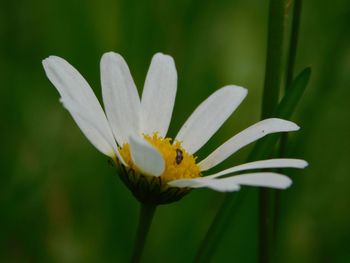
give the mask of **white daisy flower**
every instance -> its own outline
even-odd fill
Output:
[[[177,86],[177,74],[173,58],[160,53],[155,54],[148,71],[141,99],[127,65],[123,58],[118,54],[111,52],[103,54],[100,64],[102,92],[105,112],[89,85],[76,69],[63,59],[52,55],[42,62],[47,76],[61,95],[61,101],[90,142],[101,152],[113,159],[119,168],[121,178],[139,200],[143,202],[168,203],[179,199],[192,188],[207,187],[221,192],[238,191],[241,185],[266,187],[284,189],[291,185],[291,181],[286,175],[270,172],[257,172],[238,174],[250,170],[273,168],[303,168],[307,166],[307,161],[296,159],[274,159],[252,162],[236,166],[208,176],[202,176],[203,172],[211,169],[245,146],[271,133],[295,131],[300,128],[294,123],[283,119],[273,118],[262,120],[230,138],[205,158],[198,162],[195,154],[216,132],[241,103],[247,94],[247,89],[232,85],[226,86],[216,91],[197,107],[181,128],[174,140],[166,137],[174,106]]]

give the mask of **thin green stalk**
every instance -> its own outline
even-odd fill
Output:
[[[218,247],[220,240],[223,236],[230,223],[232,222],[233,216],[245,197],[247,193],[247,189],[242,189],[239,194],[235,193],[229,193],[225,194],[225,198],[209,229],[200,246],[197,252],[194,262],[201,263],[210,262],[214,253]]]
[[[286,74],[286,83],[285,88],[287,89],[291,87],[292,82],[294,78],[294,69],[297,51],[298,42],[299,36],[299,31],[301,18],[302,4],[302,0],[294,0],[293,7],[293,13],[291,31],[289,49],[287,65]]]
[[[195,262],[201,263],[210,262],[223,237],[228,226],[233,222],[234,216],[245,198],[253,189],[249,188],[243,188],[239,193],[227,193],[224,200],[204,238],[197,252]],[[292,88],[286,93],[277,108],[273,116],[280,118],[289,119],[293,113],[301,98],[310,78],[311,70],[310,68],[306,68],[296,77],[292,84]],[[261,140],[257,142],[247,159],[247,162],[266,158],[272,151],[279,138],[279,135],[270,135],[265,140]]]
[[[294,77],[294,70],[298,44],[301,13],[302,7],[302,0],[294,0],[293,7],[293,14],[292,21],[290,38],[289,43],[289,49],[287,61],[286,76],[285,89],[286,93],[291,87]],[[273,231],[275,237],[278,229],[279,222],[281,202],[281,191],[277,190],[276,189],[274,197],[274,206],[273,227]],[[286,154],[286,150],[288,138],[288,134],[282,134],[279,150],[279,157],[283,158]]]
[[[263,119],[271,116],[275,109],[277,105],[279,96],[279,90],[281,82],[281,77],[283,62],[283,42],[285,26],[285,12],[288,0],[270,0],[269,11],[268,36],[267,51],[266,59],[265,78],[263,94],[262,109],[261,118]]]
[[[136,263],[140,262],[146,241],[147,237],[151,224],[156,208],[156,204],[151,204],[141,203],[139,220],[134,247],[133,253],[131,261],[132,263]]]
[[[271,0],[270,7],[270,13],[267,60],[266,65],[266,76],[265,80],[262,119],[271,116],[288,119],[291,115],[296,107],[308,82],[310,75],[310,67],[301,72],[293,83],[293,87],[290,91],[286,93],[283,99],[279,104],[277,109],[275,110],[278,99],[279,88],[281,80],[282,69],[284,26],[285,28],[286,10],[288,5],[286,1]],[[218,246],[220,241],[223,237],[228,226],[232,221],[234,215],[242,201],[249,191],[248,189],[243,189],[238,193],[230,193],[226,194],[225,198],[197,252],[195,262],[210,262]],[[271,152],[280,135],[271,136],[258,142],[249,156],[247,161],[251,161],[266,158]],[[259,244],[259,262],[269,262],[270,246],[269,242],[264,242],[271,239],[271,234],[269,228],[265,228],[266,225],[261,223],[263,235],[260,235]],[[270,206],[270,200],[262,198],[261,207],[263,217],[259,222],[266,222],[265,219],[270,219],[266,212]]]
[[[272,116],[278,103],[279,91],[281,82],[283,63],[283,44],[286,21],[286,16],[288,4],[288,0],[270,0],[269,13],[268,36],[267,53],[265,79],[264,86],[262,106],[262,113],[261,115],[262,119]],[[270,262],[271,236],[271,196],[271,189],[259,189],[259,249],[258,258],[261,263]]]

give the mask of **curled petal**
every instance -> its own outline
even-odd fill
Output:
[[[237,151],[247,145],[267,135],[272,133],[294,131],[299,129],[299,126],[294,123],[290,121],[285,120],[276,118],[269,118],[261,121],[253,125],[242,131],[224,143],[215,150],[207,157],[199,163],[201,171],[205,171],[213,167],[222,162]]]
[[[181,187],[200,188],[205,187],[210,188],[217,191],[224,192],[238,191],[240,189],[240,185],[254,186],[261,187],[265,187],[279,189],[284,189],[289,187],[292,183],[291,179],[284,175],[276,173],[252,173],[250,174],[244,174],[225,178],[221,179],[203,177],[194,179],[184,179],[172,181],[167,184],[173,187]]]
[[[305,160],[295,159],[271,159],[267,160],[264,160],[247,163],[229,168],[212,175],[206,176],[204,177],[207,178],[216,178],[220,177],[224,175],[231,174],[237,172],[248,170],[256,169],[277,168],[297,168],[301,169],[305,168],[308,164]]]
[[[165,168],[165,162],[161,154],[150,144],[145,140],[137,136],[130,136],[129,140],[131,148],[131,156],[133,161],[137,167],[143,174],[151,176],[160,176],[163,172]]]

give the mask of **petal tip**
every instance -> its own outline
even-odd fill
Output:
[[[299,130],[300,128],[297,124],[291,121],[285,120],[284,121],[286,125],[290,130],[295,131]]]
[[[292,180],[287,176],[282,174],[274,174],[275,176],[279,176],[275,178],[279,178],[279,180],[277,184],[276,183],[275,187],[271,187],[274,188],[281,189],[285,189],[289,188],[292,184]]]
[[[303,160],[302,161],[302,168],[305,168],[309,166],[309,163],[307,161]]]
[[[51,55],[42,60],[42,62],[48,62],[52,61],[50,62],[56,61],[60,61],[64,62],[66,61],[62,58],[58,56],[54,55]]]
[[[48,63],[48,59],[50,58],[46,58],[41,61],[41,62],[44,68],[46,68]]]
[[[295,123],[291,121],[279,118],[271,118],[264,120],[270,122],[271,124],[276,126],[276,127],[280,126],[281,131],[296,131],[300,129],[300,127]]]
[[[234,85],[230,85],[227,87],[231,87],[229,88],[236,91],[234,92],[239,92],[243,94],[244,95],[246,95],[248,93],[248,89],[241,86]]]
[[[300,126],[296,125],[298,124],[293,123],[293,130],[295,131],[300,130]]]
[[[49,66],[49,63],[56,59],[57,57],[52,55],[50,56],[49,56],[42,60],[42,65],[45,67]]]
[[[229,85],[222,88],[222,89],[227,95],[232,97],[232,100],[236,100],[243,101],[246,96],[247,96],[248,92],[249,91],[245,88],[240,86],[234,85]]]
[[[119,54],[112,51],[107,51],[109,52],[106,52],[102,55],[101,60],[101,61],[103,60],[117,58],[117,60],[120,56]]]
[[[161,52],[158,52],[154,54],[153,59],[156,60],[169,60],[170,62],[174,62],[174,60],[172,56],[167,54],[165,54]]]
[[[288,180],[287,179],[284,185],[284,186],[281,187],[281,189],[285,189],[289,188],[292,184],[292,180],[288,177],[285,177],[289,179]]]

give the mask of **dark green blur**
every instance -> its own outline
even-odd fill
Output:
[[[115,171],[107,162],[107,158],[98,152],[85,138],[68,113],[59,102],[58,93],[45,76],[40,61],[50,55],[62,56],[80,71],[100,99],[99,61],[103,52],[114,51],[122,54],[128,63],[136,83],[141,91],[152,54],[160,51],[174,56],[178,72],[178,93],[169,135],[174,136],[182,124],[199,103],[221,86],[235,84],[249,88],[248,97],[214,137],[198,154],[200,159],[229,137],[257,121],[260,115],[266,48],[268,1],[251,0],[229,1],[225,0],[209,1],[167,1],[103,0],[99,1],[37,0],[0,0],[0,111],[1,115],[0,202],[0,262],[128,262],[132,250],[139,205],[116,175]],[[350,2],[345,0],[323,1],[310,0],[304,2],[295,72],[299,72],[308,65],[312,67],[311,81],[292,120],[301,125],[301,130],[289,136],[288,156],[306,159],[311,165],[303,171],[288,171],[294,182],[293,186],[282,194],[281,221],[274,258],[276,262],[346,262],[350,261],[350,69]],[[223,195],[206,189],[193,191],[180,202],[159,208],[152,226],[144,255],[145,262],[192,262],[197,249],[222,200]],[[213,262],[256,262],[257,238],[257,190],[250,190],[214,256]],[[225,161],[218,169],[244,162],[251,145]]]

